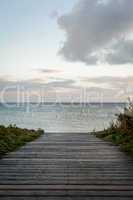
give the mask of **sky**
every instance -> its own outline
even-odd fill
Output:
[[[22,100],[26,101],[30,97],[30,101],[39,101],[44,98],[47,101],[96,101],[113,102],[126,101],[129,96],[132,98],[133,92],[133,30],[133,1],[129,0],[39,0],[0,0],[0,101],[11,101]],[[21,98],[24,92],[26,98]],[[18,89],[20,97],[18,99]]]

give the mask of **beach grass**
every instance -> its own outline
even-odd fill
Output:
[[[36,139],[41,136],[44,132],[42,129],[35,130],[31,130],[19,128],[15,125],[10,125],[7,127],[0,125],[0,159],[4,155],[12,151],[14,151],[16,150],[27,143],[32,141]]]
[[[93,133],[99,138],[103,139],[107,141],[113,142],[114,144],[119,145],[121,150],[132,156],[133,156],[133,108],[132,110],[130,106],[129,108],[125,108],[125,110],[126,112],[121,113],[117,115],[117,119],[116,122],[111,124],[110,127],[102,131],[96,132]],[[130,114],[127,114],[128,113]]]

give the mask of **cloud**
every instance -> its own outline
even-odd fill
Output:
[[[6,79],[0,78],[0,102],[14,102],[18,101],[18,94],[19,96],[20,102],[26,101],[27,103],[27,99],[29,102],[29,98],[30,96],[30,101],[35,101],[35,102],[41,99],[41,97],[43,97],[47,100],[45,101],[56,101],[60,99],[60,97],[65,99],[71,99],[68,97],[74,97],[75,100],[75,97],[74,92],[77,91],[78,87],[75,86],[75,81],[70,79],[62,79],[46,82],[48,83],[45,82],[41,79],[33,79],[18,81],[14,81]],[[78,92],[78,94],[77,97],[79,94]]]
[[[93,86],[98,85],[99,88],[107,89],[111,89],[112,91],[112,89],[118,92],[123,91],[123,93],[128,93],[132,91],[132,95],[133,93],[133,76],[127,77],[114,77],[108,76],[104,76],[102,77],[86,78],[82,78],[81,81],[85,82],[86,86],[87,84],[89,85],[91,83],[95,85]]]
[[[32,100],[37,101],[35,100],[39,97],[33,94],[37,94],[42,95],[47,98],[45,99],[48,101],[57,101],[55,100],[64,101],[84,101],[88,102],[93,101],[126,101],[129,96],[133,98],[133,76],[129,77],[111,77],[105,76],[101,77],[97,77],[89,78],[85,77],[81,78],[80,83],[75,80],[71,79],[61,79],[47,82],[47,83],[40,79],[32,79],[20,81],[14,81],[6,79],[0,78],[0,101],[3,89],[7,89],[6,90],[4,94],[4,98],[8,101],[16,101],[17,93],[17,88],[18,90],[19,88],[21,97],[23,96],[23,91],[26,95],[28,91],[29,92]]]
[[[70,79],[66,80],[65,79],[61,81],[52,81],[44,85],[47,87],[56,88],[73,88],[77,87],[75,85],[74,87],[75,81]]]
[[[88,65],[96,64],[100,62],[108,62],[112,64],[124,64],[132,62],[131,56],[132,58],[133,41],[122,41],[122,38],[128,38],[133,29],[133,1],[129,0],[80,0],[75,6],[70,13],[62,16],[58,19],[58,23],[60,27],[64,30],[66,36],[66,40],[63,45],[59,52],[61,54],[69,61],[80,61],[85,63]],[[117,50],[115,53],[115,45],[117,46]],[[112,51],[114,53],[107,53]],[[124,52],[125,56],[123,57]],[[111,44],[115,44],[114,46]]]
[[[101,77],[96,77],[90,78],[86,77],[81,78],[81,82],[85,82],[86,87],[88,84],[88,90],[89,94],[93,94],[91,99],[96,98],[96,96],[101,96],[103,101],[113,101],[111,102],[120,101],[127,101],[128,97],[129,97],[133,98],[133,76],[127,77],[118,77],[105,76]],[[92,86],[93,84],[93,88]]]
[[[36,71],[40,72],[41,73],[49,74],[60,73],[61,71],[62,70],[52,69],[37,69]]]
[[[29,89],[38,89],[42,88],[46,89],[67,88],[76,88],[75,84],[76,82],[75,80],[69,79],[61,79],[57,80],[59,79],[52,81],[52,80],[48,82],[44,82],[43,79],[31,79],[20,81],[14,81],[6,79],[0,78],[0,90],[4,90],[2,89],[9,87],[9,89],[14,87],[15,91],[16,90],[15,86],[19,86],[20,88]]]
[[[117,65],[124,64],[133,63],[133,40],[120,40],[120,41],[113,45],[111,49],[112,50],[108,52],[106,56],[106,61],[110,64],[119,64]]]

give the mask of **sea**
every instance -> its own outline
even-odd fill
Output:
[[[124,106],[125,108],[125,103],[46,103],[42,104],[28,103],[19,104],[15,103],[10,103],[6,104],[0,104],[0,124],[7,126],[11,124],[14,125],[14,124],[21,128],[36,129],[40,128],[45,130],[47,132],[84,132],[99,131],[109,127],[111,123],[116,121],[117,116],[115,115],[123,112]]]

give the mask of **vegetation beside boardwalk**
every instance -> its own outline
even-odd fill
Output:
[[[11,125],[7,127],[1,125],[0,128],[0,158],[4,155],[8,153],[9,152],[13,151],[26,144],[26,143],[34,140],[41,136],[44,132],[43,130],[39,129],[35,131],[35,130],[22,129],[15,126],[16,125]]]
[[[105,140],[113,142],[115,144],[120,146],[121,150],[127,153],[132,156],[133,156],[133,105],[131,102],[128,107],[126,107],[124,112],[117,115],[117,120],[114,124],[113,122],[108,129],[98,132],[94,133],[96,136]]]

